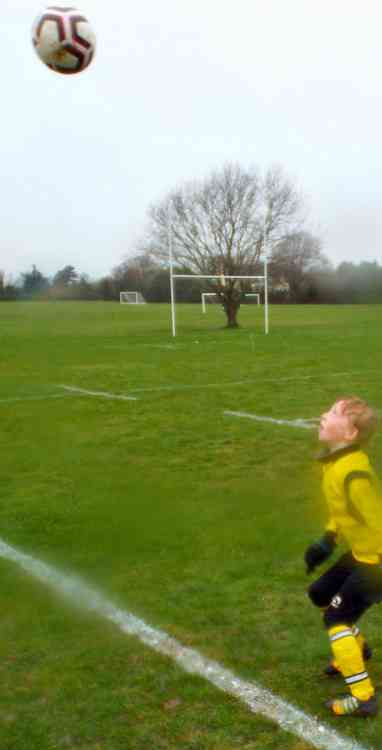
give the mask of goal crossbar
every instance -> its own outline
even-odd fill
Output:
[[[226,275],[222,274],[218,275],[207,275],[185,274],[172,274],[172,278],[181,278],[188,279],[197,278],[220,279],[218,280],[233,279],[242,279],[249,280],[260,279],[264,280],[266,276],[252,276]]]

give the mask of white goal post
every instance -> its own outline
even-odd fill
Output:
[[[217,293],[215,292],[202,292],[201,294],[202,308],[203,313],[206,313],[207,310],[206,305],[207,298],[216,297],[217,297]],[[256,298],[256,304],[260,306],[260,294],[258,293],[244,293],[244,297],[251,297]]]
[[[145,300],[140,292],[136,291],[120,291],[120,304],[145,304]]]
[[[202,309],[203,313],[206,313],[206,298],[213,297],[217,297],[217,293],[215,292],[203,292],[201,293]]]

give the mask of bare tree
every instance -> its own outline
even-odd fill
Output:
[[[305,285],[308,281],[310,275],[329,268],[330,264],[327,258],[323,253],[320,239],[305,231],[299,231],[291,234],[277,243],[273,249],[270,261],[270,270],[273,282],[286,282],[289,287],[289,297],[292,302],[298,302]]]
[[[173,252],[175,262],[190,273],[218,275],[261,275],[259,265],[266,243],[269,248],[279,242],[301,224],[302,201],[294,185],[284,174],[280,167],[271,167],[263,177],[254,167],[247,170],[236,164],[227,164],[219,171],[215,171],[202,181],[187,182],[182,186],[171,192],[159,203],[149,209],[150,222],[147,248],[168,263],[169,230],[172,234]],[[208,283],[209,288],[216,292],[226,314],[228,327],[237,327],[237,315],[243,293],[251,290],[252,284],[248,281],[219,279]]]

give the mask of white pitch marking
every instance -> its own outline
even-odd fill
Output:
[[[132,387],[128,390],[135,393],[142,392],[173,391],[177,391],[211,388],[220,388],[233,387],[245,385],[257,384],[259,380],[246,380],[242,381],[237,381],[214,383],[201,384],[197,385],[193,384],[182,384],[166,385],[151,387]],[[291,380],[295,381],[297,378],[285,378],[282,380]],[[308,375],[307,378],[302,378],[304,379],[311,378]],[[274,382],[269,380],[266,382]]]
[[[176,349],[175,345],[167,344],[146,344],[145,347],[150,348],[156,348],[170,350],[174,350]]]
[[[12,547],[0,539],[0,557],[17,564],[29,574],[46,584],[78,606],[91,611],[112,622],[123,632],[136,637],[142,642],[157,652],[171,658],[188,673],[199,675],[224,692],[232,695],[247,705],[251,712],[262,715],[276,723],[285,730],[302,738],[313,746],[322,750],[368,750],[350,738],[343,737],[327,726],[256,683],[242,680],[216,662],[208,659],[195,650],[186,647],[163,631],[155,629],[132,614],[116,607],[98,592],[92,589],[79,579],[66,576],[56,569]]]
[[[196,385],[194,384],[177,384],[148,387],[129,387],[129,391],[134,393],[143,392],[170,391],[175,391],[211,388],[226,388],[257,384],[264,381],[259,381],[262,376],[260,373],[258,379],[249,379],[238,381],[234,381],[214,383],[208,383]],[[274,378],[267,378],[266,382],[276,383],[294,381],[302,381],[311,380],[321,376],[314,374],[303,376],[293,376]],[[340,372],[336,373],[325,373],[329,377],[341,377],[361,374],[365,376],[365,372]]]
[[[83,395],[101,397],[114,400],[138,400],[137,397],[117,394],[112,394],[107,392],[91,391],[83,389],[76,387],[62,385],[58,387],[62,387],[65,391],[80,394],[78,395]]]
[[[225,410],[223,413],[228,416],[242,417],[251,419],[257,421],[272,423],[274,424],[290,426],[305,429],[315,429],[317,425],[310,423],[317,420],[313,419],[306,419],[286,420],[252,414],[250,413]]]
[[[37,401],[51,399],[55,399],[66,398],[65,394],[61,394],[48,395],[34,396],[16,397],[4,398],[0,399],[0,403],[11,403],[16,402],[33,401]]]
[[[128,387],[130,393],[157,392],[173,392],[187,390],[218,388],[222,389],[239,386],[258,384],[261,376],[256,379],[249,379],[238,381],[198,384],[176,384],[148,387]],[[128,400],[137,400],[132,396],[123,396],[108,394],[101,392],[92,392],[77,388],[61,385],[62,388],[86,395],[102,396],[106,398],[110,398]],[[267,378],[267,382],[276,383],[294,381],[304,381],[314,379],[318,375],[313,374],[304,376],[295,376],[275,378]],[[327,373],[328,377],[340,377],[352,375],[365,374],[364,372],[339,372],[337,373]]]

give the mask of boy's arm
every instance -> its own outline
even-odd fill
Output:
[[[382,502],[377,492],[375,484],[371,475],[365,472],[353,472],[345,478],[345,489],[348,501],[348,510],[349,514],[362,525],[367,527],[381,535],[381,545],[382,543]]]

